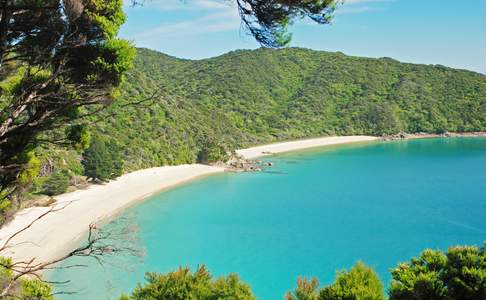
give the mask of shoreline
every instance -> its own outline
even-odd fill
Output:
[[[454,132],[447,132],[439,134],[433,133],[423,133],[425,132],[417,133],[404,133],[402,132],[397,134],[391,135],[385,135],[380,138],[384,141],[401,140],[415,139],[438,138],[443,138],[466,137],[486,137],[486,132],[466,132],[462,133]]]
[[[108,221],[126,209],[155,194],[199,178],[224,172],[226,168],[219,166],[212,166],[197,164],[160,167],[141,170],[126,174],[114,180],[102,185],[92,185],[87,188],[53,197],[56,201],[51,206],[26,208],[16,213],[13,220],[0,229],[0,246],[4,243],[7,238],[29,224],[38,217],[53,207],[63,209],[53,212],[36,222],[32,227],[18,235],[10,242],[11,246],[1,252],[0,256],[10,257],[15,261],[25,261],[35,258],[35,262],[44,262],[53,260],[77,247],[80,241],[87,232],[90,224],[95,223],[99,224]],[[265,156],[313,148],[362,142],[383,141],[385,137],[359,136],[343,136],[341,137],[324,137],[277,143],[253,147],[235,151],[242,157],[249,160]],[[409,135],[405,139],[424,137],[441,137],[440,135],[414,136]],[[481,134],[471,136],[486,136],[486,132]]]
[[[336,137],[324,137],[307,139],[284,142],[257,146],[244,149],[236,150],[236,153],[246,159],[251,159],[289,152],[313,148],[335,145],[340,145],[361,142],[367,142],[380,140],[380,137],[366,136],[338,136]]]
[[[57,211],[50,213],[36,222],[27,230],[17,236],[10,242],[11,246],[4,250],[0,255],[10,257],[15,261],[28,261],[35,258],[35,262],[46,262],[57,258],[76,248],[92,223],[101,224],[108,221],[126,209],[153,195],[163,191],[202,177],[224,172],[224,168],[197,164],[183,165],[152,168],[135,171],[121,176],[117,179],[101,185],[91,185],[85,189],[55,196],[56,203],[46,207],[30,207],[17,212],[13,220],[0,229],[0,240],[1,246],[8,237],[28,225],[34,220],[54,207]]]

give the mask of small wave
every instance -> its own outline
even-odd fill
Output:
[[[289,174],[287,172],[277,171],[273,171],[263,170],[262,173],[274,174],[281,175],[285,175]]]
[[[486,231],[479,228],[474,227],[469,225],[454,221],[447,221],[447,223],[463,228],[478,232],[484,234],[486,234]]]

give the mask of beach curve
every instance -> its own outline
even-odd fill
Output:
[[[36,262],[44,262],[53,260],[69,252],[79,244],[81,238],[86,234],[90,224],[105,221],[141,200],[161,191],[203,176],[224,172],[224,167],[211,166],[198,164],[160,167],[141,170],[126,174],[114,180],[102,185],[92,185],[87,188],[64,194],[55,197],[56,202],[50,207],[35,207],[24,209],[18,212],[12,221],[0,229],[0,245],[3,245],[8,238],[54,207],[57,211],[50,213],[36,222],[29,228],[16,236],[9,242],[11,246],[0,253],[1,256],[11,257],[13,261],[29,261],[34,258]],[[324,146],[373,141],[380,138],[368,136],[345,136],[341,137],[326,137],[271,144],[238,150],[236,152],[248,160],[263,156]]]

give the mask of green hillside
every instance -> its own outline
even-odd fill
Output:
[[[388,58],[375,59],[352,57],[343,54],[292,48],[281,50],[261,49],[250,51],[236,51],[214,58],[196,61],[179,59],[146,49],[139,49],[134,69],[130,74],[123,89],[124,97],[106,113],[117,115],[108,117],[93,130],[94,134],[116,140],[124,150],[126,170],[159,165],[194,162],[203,145],[219,143],[231,148],[311,136],[365,134],[378,135],[404,132],[486,131],[486,75],[438,66],[407,64]],[[162,88],[154,103],[145,102],[140,106],[119,108],[129,101],[138,101],[158,89]]]
[[[148,167],[196,162],[201,157],[208,161],[221,159],[227,150],[263,143],[314,136],[367,134],[378,135],[404,132],[486,131],[486,75],[438,66],[406,64],[388,58],[376,59],[352,57],[342,54],[291,48],[279,50],[261,49],[250,51],[236,51],[214,58],[196,61],[179,59],[146,49],[139,49],[134,68],[127,77],[118,100],[101,114],[94,117],[91,129],[91,146],[83,152],[55,148],[39,149],[37,155],[42,165],[41,176],[35,180],[31,191],[35,193],[57,194],[63,192],[68,183],[77,184],[83,181],[82,176],[103,179],[115,178],[125,172]]]

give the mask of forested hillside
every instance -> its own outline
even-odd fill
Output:
[[[116,113],[98,126],[94,133],[117,140],[124,150],[126,168],[131,169],[158,165],[194,162],[200,149],[206,144],[222,143],[231,148],[275,141],[313,136],[362,134],[379,135],[400,132],[478,131],[486,130],[486,76],[472,72],[437,66],[406,64],[387,58],[375,59],[352,57],[342,54],[291,48],[280,50],[261,49],[253,51],[235,51],[216,58],[195,61],[178,59],[151,50],[139,49],[135,65],[124,87],[124,97],[107,113]],[[118,108],[124,103],[150,96],[157,88],[161,89],[156,101],[132,107]]]
[[[227,150],[263,143],[314,136],[363,134],[378,135],[404,132],[486,131],[486,75],[443,67],[401,63],[389,58],[375,59],[352,57],[339,53],[320,52],[304,49],[289,48],[280,50],[265,49],[237,51],[214,58],[194,61],[180,59],[146,49],[139,49],[134,68],[127,77],[118,100],[93,121],[91,128],[91,146],[81,154],[84,160],[84,169],[72,156],[74,152],[50,152],[49,156],[64,155],[63,164],[51,162],[50,171],[33,185],[38,191],[45,190],[46,181],[52,181],[50,174],[60,171],[67,175],[63,178],[58,175],[48,186],[58,186],[57,182],[81,175],[103,179],[113,178],[125,172],[146,167],[196,162],[201,153],[211,153],[211,159],[218,158]]]

